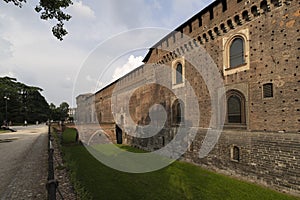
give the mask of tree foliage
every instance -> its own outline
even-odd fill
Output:
[[[40,13],[40,18],[44,20],[55,19],[56,19],[58,23],[54,26],[52,28],[52,32],[55,37],[60,40],[63,40],[63,37],[68,33],[66,29],[64,27],[64,21],[68,21],[71,19],[71,15],[68,14],[62,11],[65,9],[71,5],[72,5],[72,1],[70,0],[40,0],[38,5],[35,8],[36,12]],[[21,8],[23,3],[26,3],[26,0],[4,0],[4,2],[8,3],[10,2],[17,6]]]
[[[69,117],[68,113],[69,111],[69,107],[68,103],[64,102],[62,103],[61,103],[59,107],[56,107],[52,102],[49,107],[50,109],[50,118],[55,121],[64,121]]]
[[[34,123],[37,121],[46,121],[49,116],[49,105],[45,99],[40,93],[43,89],[33,86],[29,86],[19,82],[15,78],[5,77],[0,77],[0,120],[5,122],[5,120],[14,122],[22,123],[26,120],[30,123]],[[6,114],[6,108],[7,110],[7,117]],[[6,99],[3,97],[7,97]]]

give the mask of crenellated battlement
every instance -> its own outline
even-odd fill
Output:
[[[162,59],[156,61],[157,64],[162,64],[167,62],[176,55],[182,55],[189,48],[198,47],[198,45],[204,45],[231,31],[236,29],[260,17],[268,15],[275,10],[284,6],[291,6],[293,0],[262,0],[258,1],[254,0],[249,1],[243,0],[233,0],[229,1],[223,0],[216,0],[177,28],[159,41],[151,48],[148,54],[142,62],[147,62],[152,54],[156,55]],[[184,35],[193,38],[193,41],[188,40]],[[170,52],[166,51],[170,49]]]
[[[129,136],[124,128],[122,135],[124,143],[152,151],[159,149],[171,142],[178,129],[181,118],[188,119],[199,118],[198,132],[194,141],[189,144],[189,148],[182,159],[228,174],[232,174],[247,180],[254,181],[278,190],[293,194],[300,195],[300,175],[299,171],[300,149],[300,103],[299,98],[300,84],[299,67],[300,55],[300,2],[295,0],[216,0],[159,41],[150,49],[144,60],[145,64],[127,74],[100,90],[93,96],[89,95],[79,96],[78,103],[78,113],[85,110],[79,108],[86,106],[85,111],[81,113],[83,122],[90,122],[95,114],[99,123],[116,143],[118,134],[114,127],[115,123],[124,123],[130,118],[137,124],[141,125],[150,124],[149,109],[156,104],[160,104],[167,112],[167,119],[164,127],[160,133],[150,138],[137,138]],[[204,140],[207,130],[213,129],[218,123],[219,118],[212,118],[212,105],[216,96],[210,95],[203,77],[208,77],[207,73],[199,74],[195,69],[195,65],[208,69],[212,68],[203,61],[201,56],[203,52],[207,53],[218,68],[224,85],[227,113],[216,110],[225,120],[224,129],[217,145],[206,158],[200,159],[199,152]],[[193,110],[189,110],[184,100],[193,98],[187,89],[182,91],[182,97],[175,97],[173,92],[185,87],[187,82],[191,85],[195,93],[200,113],[205,113],[199,117],[194,114]],[[180,73],[178,77],[172,70],[160,70],[165,65]],[[91,103],[94,96],[96,113],[92,113]],[[214,73],[210,78],[213,82],[216,77]],[[158,84],[147,83],[163,83],[168,89]],[[193,63],[188,60],[198,61]],[[128,108],[128,113],[123,110]]]

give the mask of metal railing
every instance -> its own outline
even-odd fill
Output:
[[[54,172],[54,164],[53,159],[54,155],[53,138],[51,134],[51,125],[49,122],[48,127],[49,125],[48,130],[48,179],[46,187],[47,187],[48,195],[48,200],[56,200],[56,191],[58,184],[57,180],[55,179]]]

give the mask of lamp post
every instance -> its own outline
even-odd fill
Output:
[[[7,122],[8,124],[7,119],[7,101],[11,99],[10,98],[6,96],[4,96],[5,102],[6,103],[5,106],[6,113],[5,122],[6,127],[7,126]]]

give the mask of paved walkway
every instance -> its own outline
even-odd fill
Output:
[[[12,199],[46,199],[47,195],[47,192],[45,188],[45,184],[47,180],[47,126],[33,126],[19,130],[17,132],[0,134],[0,160],[1,158],[0,167],[0,196],[1,200]]]

